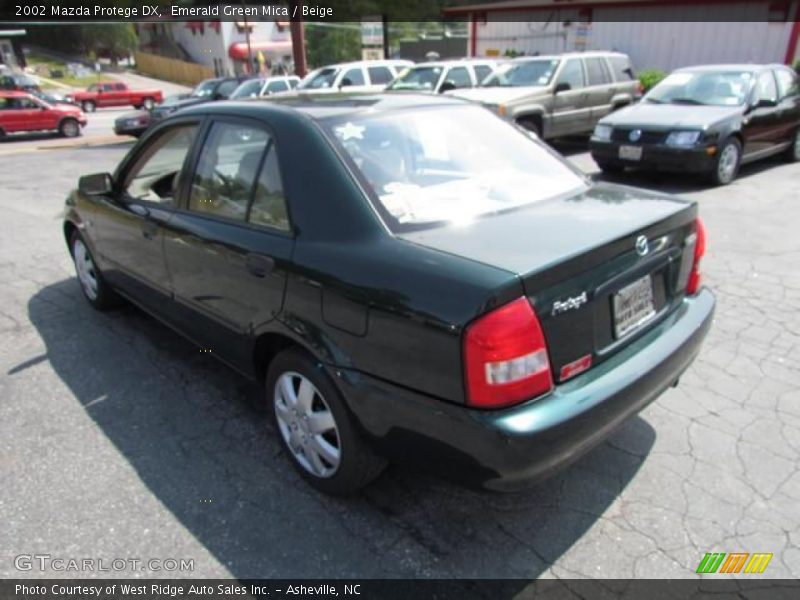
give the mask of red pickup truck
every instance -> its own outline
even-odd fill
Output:
[[[93,112],[96,108],[131,105],[138,109],[142,107],[150,111],[157,103],[163,102],[163,95],[161,90],[131,90],[125,83],[114,82],[94,84],[89,86],[86,91],[79,91],[71,95],[70,100],[82,107],[84,112]]]

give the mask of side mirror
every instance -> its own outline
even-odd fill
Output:
[[[558,82],[555,88],[555,93],[557,94],[561,92],[568,91],[572,89],[570,84],[566,82]]]
[[[87,195],[103,195],[110,194],[113,190],[113,181],[112,176],[108,173],[97,173],[83,176],[79,179],[78,188],[81,193]]]
[[[343,78],[340,83],[339,87],[340,89],[344,87],[351,86],[353,85],[353,82],[348,78]]]
[[[456,84],[450,80],[446,80],[440,85],[439,90],[439,94],[454,90],[457,88]]]
[[[769,108],[776,107],[777,103],[775,100],[767,99],[762,98],[762,99],[757,100],[753,107],[754,108]]]

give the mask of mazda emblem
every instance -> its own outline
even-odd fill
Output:
[[[646,237],[642,235],[637,238],[635,243],[635,247],[636,251],[639,256],[644,256],[648,254],[649,250],[649,245],[648,241]]]

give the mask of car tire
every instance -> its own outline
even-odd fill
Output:
[[[95,263],[91,251],[78,231],[75,231],[71,237],[70,248],[77,275],[84,297],[95,309],[103,311],[113,308],[121,303],[121,299],[118,295],[107,283]]]
[[[540,124],[537,120],[529,118],[523,118],[518,120],[518,124],[527,130],[533,132],[538,138],[542,139],[542,129]]]
[[[729,138],[719,146],[713,168],[709,175],[712,183],[719,186],[730,184],[736,177],[738,173],[741,161],[741,144],[737,138]]]
[[[59,134],[64,137],[70,138],[77,137],[81,135],[81,130],[80,125],[77,120],[71,118],[63,119],[59,125]]]
[[[614,174],[618,174],[624,172],[625,168],[624,164],[602,161],[594,160],[600,169],[603,173]]]
[[[150,111],[154,108],[155,104],[155,102],[153,98],[148,97],[143,100],[142,106],[145,110]]]
[[[785,160],[789,162],[800,162],[800,127],[795,131],[791,144],[787,149],[784,155]]]
[[[96,108],[96,104],[92,101],[85,101],[81,103],[81,109],[86,113],[90,113],[95,112]]]
[[[332,495],[351,495],[378,477],[385,467],[386,461],[375,454],[361,438],[343,398],[320,364],[298,349],[284,350],[271,361],[266,378],[265,393],[269,410],[277,434],[294,467],[307,482],[320,491]]]

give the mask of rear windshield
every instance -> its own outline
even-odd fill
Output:
[[[405,71],[386,88],[390,90],[403,90],[430,91],[434,90],[441,76],[443,69],[441,66],[425,66],[408,69]]]
[[[399,232],[452,223],[467,223],[480,217],[513,209],[584,188],[585,179],[541,143],[481,107],[448,105],[441,107],[418,108],[373,115],[351,115],[323,121],[323,125],[332,139],[341,147],[366,184],[377,207],[391,229]]]
[[[509,87],[532,86],[545,86],[549,84],[558,65],[559,60],[541,59],[543,60],[527,60],[523,62],[508,63],[499,67],[497,71],[482,82],[480,87]]]

